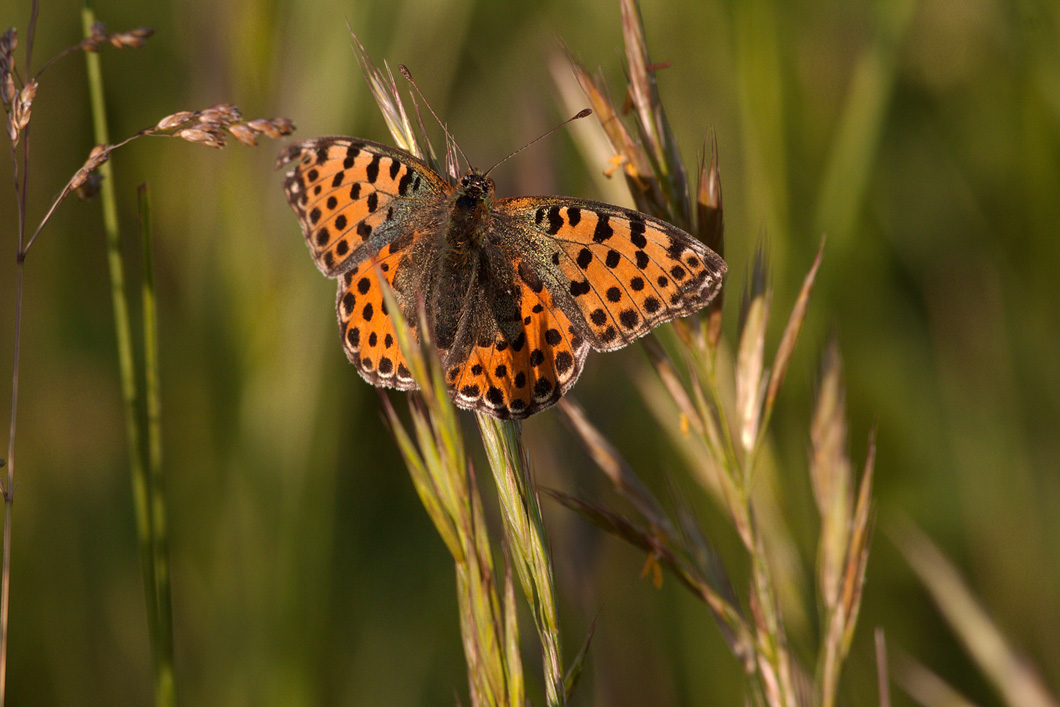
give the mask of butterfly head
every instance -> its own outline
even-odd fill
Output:
[[[461,249],[471,246],[477,247],[481,242],[492,206],[494,191],[494,181],[478,170],[472,169],[460,179],[458,187],[452,194],[450,204],[449,221],[446,231],[446,239],[453,248]]]
[[[481,202],[490,200],[494,194],[495,185],[493,180],[477,169],[472,169],[461,177],[459,184],[459,193],[461,199],[467,199],[477,202]]]

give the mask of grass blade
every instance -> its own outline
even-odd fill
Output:
[[[899,548],[908,563],[930,594],[943,616],[957,634],[982,672],[992,683],[1007,704],[1016,707],[1056,707],[1060,703],[1055,696],[1050,695],[1040,675],[1013,647],[970,590],[956,568],[928,538],[925,534],[910,521],[903,519],[892,528]]]

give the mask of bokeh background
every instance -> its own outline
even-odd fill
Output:
[[[1060,689],[1060,121],[1060,6],[1049,0],[643,1],[649,51],[661,63],[660,90],[687,161],[696,161],[709,128],[716,130],[724,189],[729,276],[725,331],[732,342],[753,248],[765,245],[774,288],[770,351],[823,233],[829,238],[806,325],[775,414],[768,470],[800,556],[788,613],[794,649],[810,659],[816,643],[812,583],[816,515],[805,472],[817,361],[831,335],[845,357],[853,459],[863,459],[870,428],[878,426],[877,525],[862,617],[843,685],[848,704],[876,703],[873,628],[979,704],[1000,701],[897,552],[888,528],[904,515],[920,525],[955,562],[993,619],[1057,693]],[[113,157],[124,234],[134,241],[137,184],[148,181],[154,198],[165,452],[171,533],[178,691],[184,705],[413,705],[467,703],[451,561],[424,514],[382,419],[377,395],[344,360],[334,324],[334,286],[313,267],[272,165],[280,144],[212,150],[174,140],[138,140]],[[107,0],[95,9],[112,31],[147,25],[158,31],[144,49],[102,52],[112,137],[123,137],[175,111],[231,101],[251,117],[288,116],[302,138],[338,133],[390,141],[355,62],[344,17],[377,62],[405,63],[473,161],[488,165],[566,117],[551,72],[562,69],[561,39],[621,95],[622,57],[618,2],[558,2]],[[63,206],[26,261],[8,685],[11,705],[145,704],[150,701],[150,668],[99,204],[70,201]],[[553,505],[546,506],[568,653],[572,655],[594,618],[598,629],[577,704],[741,704],[744,680],[706,611],[671,580],[658,589],[638,575],[645,558]],[[737,545],[714,504],[689,478],[637,392],[652,375],[638,347],[591,357],[574,395],[661,496],[681,495],[700,515],[736,577],[744,576]],[[83,56],[74,54],[44,73],[33,112],[29,220],[33,225],[93,145]],[[560,132],[495,172],[500,194],[558,193],[620,201],[621,189],[601,176],[607,165],[578,151],[572,133]],[[556,412],[545,412],[524,424],[540,483],[616,504]],[[9,176],[2,177],[0,206],[0,371],[10,371],[14,309],[15,199]],[[36,65],[80,39],[79,3],[43,2],[34,51]],[[18,26],[24,49],[29,2],[1,1],[0,24]],[[127,248],[130,282],[139,282],[139,254],[134,242]],[[532,639],[525,650],[530,680],[539,678]],[[7,373],[0,377],[0,400],[10,400]]]

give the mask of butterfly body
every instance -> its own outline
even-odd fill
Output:
[[[578,378],[589,349],[612,350],[626,345],[660,323],[697,311],[717,293],[726,267],[721,258],[684,231],[648,215],[599,202],[561,197],[495,198],[493,180],[473,169],[453,186],[418,158],[395,148],[356,138],[326,137],[291,145],[279,156],[277,167],[294,163],[283,184],[319,269],[339,282],[337,311],[344,349],[362,376],[375,385],[407,389],[416,387],[397,344],[376,276],[386,278],[405,317],[414,323],[417,297],[423,297],[433,340],[441,352],[446,379],[457,405],[503,418],[523,418],[553,404]]]

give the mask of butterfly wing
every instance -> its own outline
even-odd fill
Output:
[[[398,271],[407,266],[409,253],[418,238],[438,231],[443,206],[453,188],[424,162],[401,150],[365,140],[342,137],[321,137],[288,146],[277,159],[276,169],[292,163],[295,167],[285,176],[284,187],[289,202],[298,217],[317,268],[339,281],[336,309],[344,350],[363,378],[373,385],[407,389],[416,388],[394,335],[393,322],[387,314],[378,277],[384,278],[393,288]],[[399,286],[395,293],[402,299]]]
[[[393,288],[395,275],[403,258],[408,256],[401,250],[392,250],[393,244],[387,244],[378,254],[363,261],[340,277],[336,307],[340,334],[344,350],[362,377],[372,385],[408,390],[417,387],[408,368],[407,361],[397,342],[393,321],[389,316],[379,281],[380,276]]]
[[[421,160],[402,150],[365,140],[342,137],[322,137],[290,145],[280,155],[276,163],[278,169],[292,162],[295,166],[286,176],[283,186],[289,203],[299,218],[308,245],[319,269],[329,277],[335,277],[364,261],[388,243],[425,227],[430,216],[438,214],[452,190],[452,186]]]
[[[483,248],[488,255],[495,249],[504,255],[488,257],[489,285],[497,291],[485,294],[475,309],[490,309],[499,327],[445,372],[457,405],[501,417],[523,418],[554,404],[578,379],[589,349],[612,350],[626,345],[661,323],[694,312],[706,305],[718,291],[727,266],[721,258],[691,235],[655,217],[603,203],[559,197],[501,199],[494,204]]]
[[[727,267],[721,257],[685,231],[650,215],[599,202],[561,197],[531,197],[500,200],[494,209],[498,219],[508,219],[538,236],[530,241],[524,263],[531,266],[518,271],[544,283],[557,307],[567,315],[576,331],[596,350],[607,351],[623,347],[661,323],[693,313],[706,305],[718,292]]]

